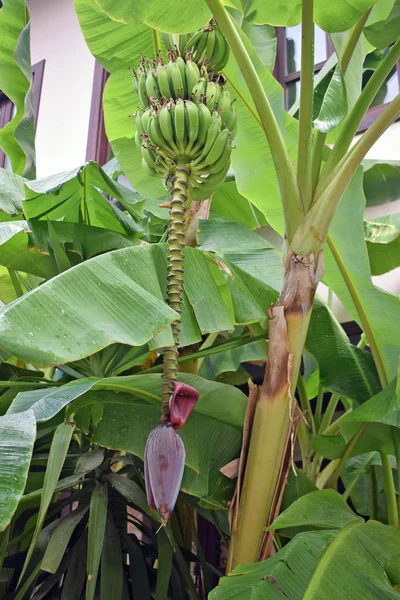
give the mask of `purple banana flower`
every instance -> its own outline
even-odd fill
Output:
[[[170,423],[156,427],[151,431],[147,440],[144,457],[146,491],[148,504],[151,509],[156,508],[164,525],[166,524],[174,508],[178,496],[184,469],[185,459],[185,451],[183,442]]]
[[[191,386],[181,382],[173,382],[173,393],[170,400],[170,422],[175,429],[182,428],[197,402],[199,398],[199,392]]]
[[[180,382],[173,382],[173,393],[170,400],[169,407],[170,413],[168,422],[152,430],[148,437],[145,450],[144,459],[145,481],[148,505],[152,509],[156,508],[165,526],[174,508],[179,492],[183,474],[185,461],[185,450],[183,442],[176,430],[184,425],[199,398],[199,392],[193,387]]]

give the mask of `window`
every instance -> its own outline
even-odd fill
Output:
[[[300,92],[301,37],[301,25],[283,28],[276,28],[277,38],[277,54],[274,74],[278,81],[283,85],[285,93],[285,103],[287,110],[298,100]],[[370,124],[374,122],[387,104],[400,92],[400,60],[392,71],[376,97],[371,107],[365,117],[359,129],[360,132],[368,128]],[[329,36],[315,25],[315,74],[321,69],[334,50]],[[371,70],[365,70],[363,77],[363,87],[374,72]]]
[[[33,93],[34,114],[35,122],[35,132],[36,128],[39,110],[41,90],[44,70],[45,61],[44,60],[37,63],[32,67]],[[12,102],[5,94],[0,91],[0,128],[2,128],[10,122],[14,114],[14,106]],[[9,164],[6,156],[0,147],[0,168],[9,168]]]
[[[92,160],[97,161],[100,165],[104,165],[108,161],[111,148],[106,136],[104,124],[103,106],[102,99],[104,86],[110,74],[96,61],[95,67],[92,96],[88,138],[86,156],[86,160]]]

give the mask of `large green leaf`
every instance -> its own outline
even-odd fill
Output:
[[[346,87],[339,64],[335,66],[334,71],[326,76],[316,88],[314,95],[314,119],[313,123],[317,130],[323,133],[328,133],[338,125],[344,118],[347,112],[347,100]]]
[[[351,28],[377,0],[341,0],[327,4],[324,0],[315,0],[314,5],[314,19],[318,26],[329,32],[344,31]],[[301,22],[301,0],[278,0],[272,5],[261,0],[253,0],[246,3],[247,11],[255,11],[256,15],[252,19],[257,23],[268,23],[279,26],[292,26]]]
[[[340,429],[346,441],[350,440],[360,428],[364,424],[364,430],[360,444],[355,446],[353,455],[376,450],[381,451],[387,454],[395,454],[394,442],[392,430],[394,428],[400,429],[400,413],[396,391],[397,379],[394,379],[384,390],[377,394],[362,405],[344,417],[340,425]]]
[[[228,219],[244,225],[250,229],[254,229],[268,224],[263,214],[243,196],[238,192],[235,179],[234,181],[227,181],[219,187],[213,195],[211,208],[213,213],[216,213]]]
[[[266,217],[269,223],[279,232],[283,232],[283,216],[279,188],[272,156],[264,132],[261,127],[254,104],[239,68],[232,54],[224,71],[233,97],[237,96],[236,107],[238,118],[238,129],[235,141],[235,148],[232,153],[232,165],[235,172],[236,182],[239,193],[253,203]],[[270,102],[271,106],[280,126],[293,159],[296,153],[297,145],[295,139],[297,135],[298,122],[284,112],[283,90],[270,71],[263,65],[255,49],[241,29],[237,26],[238,32],[247,50]]]
[[[38,420],[48,420],[69,403],[69,410],[79,424],[80,412],[96,410],[101,416],[94,433],[94,440],[105,447],[132,452],[142,458],[148,433],[156,426],[160,415],[161,378],[159,374],[144,374],[115,378],[82,380],[67,385],[57,390],[43,390],[39,393],[19,394],[10,408],[10,413],[19,413],[31,407]],[[240,449],[242,425],[246,408],[246,397],[239,389],[193,375],[181,373],[178,379],[198,389],[200,397],[192,415],[182,431],[186,449],[186,463],[187,467],[182,489],[201,498],[204,505],[225,509],[232,490],[232,482],[219,473],[219,469],[236,457]]]
[[[367,162],[364,174],[364,179],[363,183],[367,206],[379,204],[398,200],[400,197],[400,169],[395,164],[379,163],[375,163],[371,164]]]
[[[54,259],[49,255],[48,250],[44,252],[30,244],[29,227],[26,221],[12,221],[10,222],[0,223],[0,264],[8,268],[29,273],[44,278],[49,278],[57,274],[58,272]]]
[[[134,142],[135,126],[132,114],[141,106],[132,86],[133,78],[130,69],[137,67],[142,56],[151,57],[156,56],[155,40],[152,29],[141,21],[132,24],[111,20],[92,0],[75,0],[75,5],[83,34],[91,51],[96,58],[111,74],[107,82],[103,98],[106,132],[114,153],[134,188],[143,196],[162,197],[166,192],[159,180],[144,173],[141,163],[141,155]]]
[[[4,212],[10,215],[16,215],[22,212],[22,202],[24,198],[24,185],[25,179],[4,169],[0,169],[0,211]],[[1,219],[3,221],[3,214]]]
[[[0,312],[0,347],[10,353],[36,365],[48,365],[82,358],[114,342],[140,346],[147,342],[175,318],[176,313],[163,302],[163,293],[159,281],[158,267],[160,259],[159,248],[151,245],[119,250],[97,257],[70,269],[28,293],[13,304],[4,307]],[[172,342],[168,330],[160,342],[167,344]]]
[[[86,584],[86,596],[87,600],[93,600],[95,594],[97,579],[105,534],[107,516],[108,496],[108,486],[107,482],[101,483],[96,480],[96,486],[91,496],[88,531],[87,577]]]
[[[15,173],[31,178],[35,176],[34,125],[34,115],[32,95],[32,81],[30,51],[30,38],[29,9],[25,0],[3,0],[0,15],[0,28],[1,32],[0,45],[0,89],[15,104],[15,114],[10,122],[0,130],[0,146],[8,157]]]
[[[396,0],[394,4],[391,12],[386,19],[368,25],[364,31],[367,40],[374,46],[381,49],[385,49],[398,39],[400,35],[400,2]]]
[[[366,523],[361,521],[356,518],[338,531],[305,532],[299,534],[279,552],[268,560],[259,563],[238,567],[227,576],[221,579],[218,587],[210,595],[210,600],[239,600],[243,598],[251,598],[267,600],[278,600],[283,597],[292,600],[331,600],[332,598],[374,600],[378,598],[388,600],[399,598],[400,594],[393,588],[400,582],[400,569],[398,563],[400,532],[393,527],[387,526],[372,520]],[[269,578],[273,578],[276,583],[276,588],[270,583]],[[307,496],[294,503],[293,508]]]
[[[306,348],[318,362],[321,384],[331,392],[337,393],[360,403],[364,402],[379,391],[381,386],[372,355],[368,352],[355,347],[350,343],[343,329],[330,310],[322,301],[316,298],[313,307],[306,343]]]
[[[122,3],[118,0],[96,0],[96,2],[104,12],[108,14],[111,19],[122,23],[145,24],[155,29],[172,33],[189,33],[205,25],[211,17],[211,13],[206,4],[203,0],[193,0],[174,2],[174,4],[168,7],[160,0],[126,0]]]
[[[362,171],[360,168],[350,183],[341,201],[331,226],[329,243],[330,251],[325,252],[325,280],[355,319],[364,323],[364,329],[370,338],[370,342],[378,354],[377,358],[381,360],[385,377],[389,382],[396,374],[400,348],[397,341],[400,337],[400,299],[375,287],[372,283],[366,246],[363,221],[365,206],[365,199],[362,189]],[[353,303],[357,303],[357,311]]]
[[[0,417],[0,436],[1,442],[0,465],[0,532],[4,530],[9,524],[24,491],[36,435],[36,424],[34,415],[31,410],[18,415],[8,415]]]
[[[78,223],[85,222],[90,225],[105,228],[122,234],[136,232],[138,228],[135,222],[140,216],[139,210],[142,206],[140,197],[129,189],[110,178],[97,163],[91,161],[84,165],[75,169],[31,182],[25,182],[25,199],[22,204],[26,219],[39,219],[62,220]],[[130,214],[126,215],[112,204],[108,202],[103,193],[115,198],[119,201]]]
[[[371,271],[371,275],[379,275],[392,270],[400,266],[400,214],[396,214],[364,221],[364,228]]]

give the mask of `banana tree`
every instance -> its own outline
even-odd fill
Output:
[[[273,544],[282,550],[258,566],[238,567],[213,594],[217,599],[259,593],[269,597],[335,597],[339,582],[334,576],[354,554],[358,558],[349,580],[350,594],[397,597],[398,572],[390,557],[398,548],[395,466],[399,456],[396,384],[399,324],[399,300],[374,287],[370,276],[398,265],[386,250],[398,241],[397,219],[364,224],[365,198],[392,197],[398,174],[396,166],[362,163],[368,150],[400,114],[399,95],[384,110],[372,126],[353,144],[360,122],[400,56],[395,2],[358,0],[341,9],[310,0],[267,7],[263,3],[177,2],[166,11],[159,0],[145,3],[74,0],[88,48],[111,74],[103,96],[107,134],[121,167],[101,169],[95,162],[48,179],[32,181],[2,171],[5,192],[0,191],[0,255],[3,307],[0,313],[0,346],[3,359],[0,405],[7,457],[19,467],[13,484],[7,466],[0,463],[0,477],[4,481],[1,555],[5,572],[2,592],[15,592],[17,597],[85,597],[195,598],[211,590],[210,574],[195,524],[200,515],[212,522],[229,545],[228,570],[270,556]],[[302,22],[301,102],[285,113],[282,90],[272,75],[275,48],[273,25],[291,26]],[[359,347],[352,347],[329,307],[314,294],[321,277],[364,330]],[[314,77],[314,23],[330,34],[335,51],[322,72]],[[251,386],[248,398],[233,385],[245,385],[248,375],[242,364],[266,364],[263,385]],[[364,89],[360,89],[363,60],[377,49],[386,49]],[[268,223],[283,237],[282,252],[258,235]],[[346,488],[344,497],[323,488],[335,486],[340,477]],[[116,181],[122,168],[137,193]],[[345,504],[349,497],[358,513],[383,523],[365,522]],[[194,584],[189,563],[202,575]],[[123,210],[108,202],[104,195],[117,199]],[[364,552],[366,545],[373,547],[377,560]],[[53,495],[67,490],[72,500]],[[355,577],[373,569],[373,578]],[[161,408],[163,425],[155,429]],[[335,420],[338,405],[346,412]],[[163,463],[166,454],[171,460],[168,470]]]

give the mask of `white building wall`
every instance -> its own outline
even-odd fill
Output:
[[[74,168],[85,162],[94,68],[95,61],[88,49],[80,29],[74,6],[73,0],[30,0],[29,5],[31,13],[31,59],[34,64],[44,59],[45,63],[38,120],[36,134],[37,174],[39,178]]]

